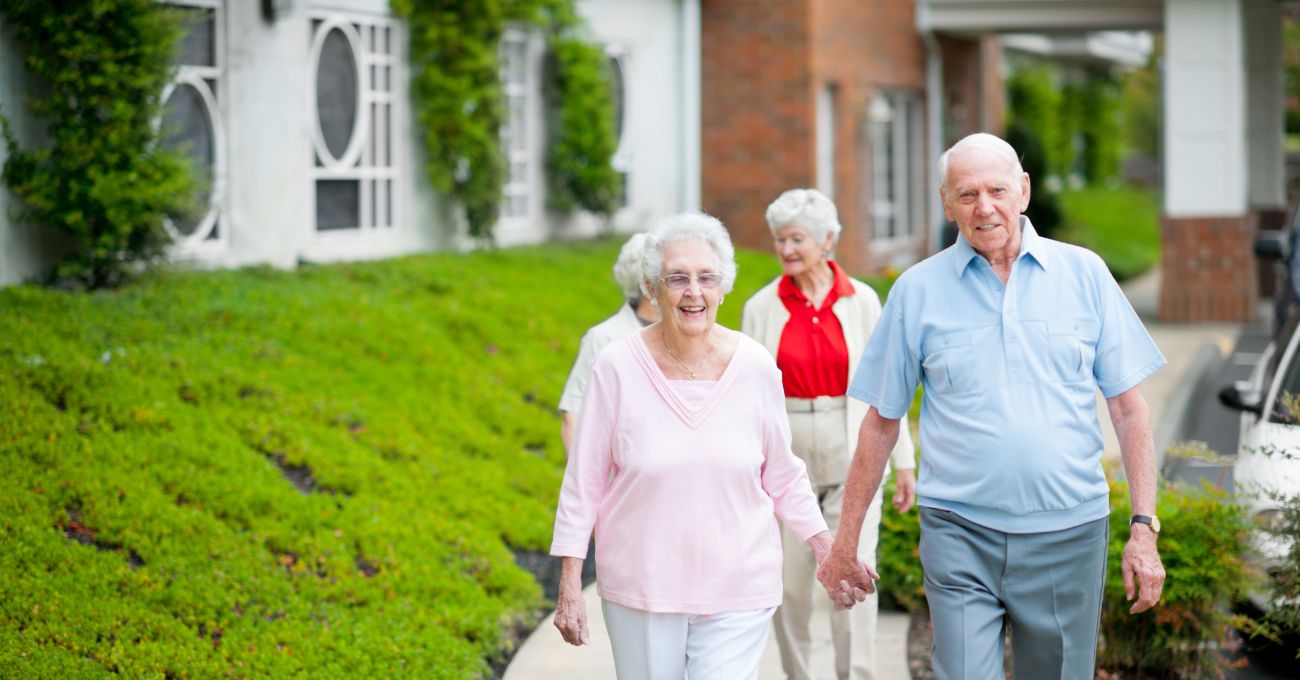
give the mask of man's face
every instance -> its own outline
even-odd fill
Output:
[[[941,192],[945,215],[956,223],[962,236],[982,255],[988,258],[999,256],[1014,258],[1019,253],[1020,241],[1019,217],[1029,204],[1030,184],[1027,173],[1016,174],[1013,163],[991,151],[975,148],[959,152],[949,157],[947,181]]]

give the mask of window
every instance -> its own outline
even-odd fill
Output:
[[[194,0],[171,3],[177,5],[186,31],[175,54],[176,78],[164,89],[160,124],[162,145],[188,158],[199,182],[189,211],[167,217],[164,223],[182,249],[193,250],[225,246],[221,209],[225,184],[225,142],[221,109],[222,79],[223,9],[221,0]]]
[[[621,183],[618,207],[628,206],[628,179],[632,155],[627,133],[627,120],[629,113],[626,98],[627,53],[623,48],[615,46],[606,46],[608,72],[611,85],[613,131],[616,142],[616,150],[611,160],[611,165],[619,174]]]
[[[871,203],[868,213],[872,219],[872,234],[875,241],[893,241],[913,238],[923,217],[924,205],[923,139],[919,96],[910,92],[895,91],[879,93],[868,106],[866,125],[871,151],[872,171],[869,175]]]
[[[502,218],[507,219],[527,219],[530,213],[532,158],[532,131],[529,126],[533,73],[529,57],[529,42],[527,32],[509,28],[503,37],[500,49],[500,78],[503,84],[506,116],[500,131],[503,152],[506,156],[507,172],[503,193]]]
[[[397,40],[395,23],[380,17],[361,17],[330,14],[313,16],[311,21],[313,77],[312,81],[315,229],[318,234],[380,234],[392,229],[396,222],[394,193],[395,185],[393,125],[394,52]]]

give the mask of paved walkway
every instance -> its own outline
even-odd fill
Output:
[[[1148,402],[1159,452],[1182,435],[1195,385],[1205,373],[1214,369],[1230,351],[1241,329],[1241,324],[1165,324],[1155,321],[1159,276],[1158,270],[1124,285],[1124,291],[1142,318],[1156,343],[1170,364],[1142,383],[1142,390]],[[579,648],[565,644],[548,616],[523,645],[505,672],[504,680],[611,679],[615,677],[611,652],[594,586],[585,590],[591,644]],[[879,680],[910,680],[906,647],[909,616],[903,613],[882,611],[877,639]],[[818,611],[813,618],[814,662],[818,678],[835,678],[828,617]],[[780,680],[784,678],[774,638],[770,637],[760,668],[759,680]],[[1103,398],[1098,395],[1098,416],[1106,437],[1106,456],[1117,459],[1119,451]],[[829,611],[828,599],[821,604]]]

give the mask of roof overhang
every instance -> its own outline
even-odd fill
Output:
[[[924,32],[992,33],[1015,32],[1077,32],[1111,30],[1160,30],[1164,20],[1164,0],[917,0],[916,9],[917,28]]]

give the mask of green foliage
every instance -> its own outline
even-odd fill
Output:
[[[1089,248],[1101,256],[1116,279],[1123,281],[1145,272],[1158,263],[1160,256],[1159,204],[1155,194],[1149,190],[1131,187],[1109,188],[1086,187],[1081,189],[1061,192],[1060,197],[1065,223],[1057,238]]]
[[[1058,194],[1049,190],[1046,180],[1049,175],[1046,164],[1046,153],[1039,135],[1023,123],[1017,121],[1010,124],[1007,131],[1006,141],[1021,155],[1022,168],[1031,178],[1030,203],[1025,213],[1039,234],[1054,239],[1062,221],[1062,217]],[[1035,183],[1035,177],[1044,181]]]
[[[1045,64],[1033,64],[1018,68],[1006,81],[1008,104],[1008,128],[1018,126],[1037,137],[1042,147],[1044,174],[1030,176],[1037,181],[1035,191],[1041,190],[1049,177],[1066,178],[1070,172],[1073,156],[1070,138],[1072,131],[1065,127],[1062,114],[1064,107],[1062,92],[1056,81],[1057,76],[1053,68]],[[1016,146],[1018,151],[1025,152]]]
[[[1121,136],[1129,150],[1143,154],[1154,161],[1158,161],[1160,156],[1161,129],[1160,122],[1162,115],[1160,97],[1162,92],[1159,55],[1162,51],[1162,38],[1156,37],[1156,48],[1145,66],[1124,72],[1121,78],[1120,110],[1123,116],[1123,132]]]
[[[33,150],[21,149],[7,118],[2,120],[8,155],[2,179],[23,202],[22,219],[72,236],[73,248],[56,265],[55,277],[97,287],[117,284],[138,264],[159,258],[171,239],[163,224],[165,215],[187,211],[195,185],[188,160],[159,146],[154,123],[160,112],[160,96],[170,76],[173,49],[181,30],[175,12],[151,0],[101,0],[91,3],[69,3],[52,12],[48,2],[33,0],[10,0],[0,3],[0,16],[22,46],[27,68],[44,82],[48,95],[28,101],[34,115],[47,124],[49,146]]]
[[[616,189],[618,179],[608,167],[614,144],[609,110],[609,85],[602,71],[589,69],[589,53],[578,49],[579,40],[568,36],[580,22],[569,0],[391,0],[392,10],[409,24],[413,103],[417,120],[425,132],[426,169],[435,188],[454,197],[464,208],[471,236],[489,240],[499,216],[502,191],[508,172],[499,134],[505,114],[498,50],[507,25],[515,21],[546,29],[553,49],[566,55],[556,59],[555,78],[564,92],[576,95],[576,101],[564,103],[555,145],[550,148],[547,168],[564,174],[549,181],[567,192],[558,205],[573,205],[606,213],[604,197]],[[588,88],[583,93],[573,92],[570,83]]]
[[[617,148],[613,125],[613,104],[604,51],[574,37],[554,37],[550,43],[553,60],[553,76],[548,84],[549,104],[557,113],[558,131],[550,145],[547,162],[550,207],[567,213],[576,208],[607,215],[617,208],[622,181],[610,162]]]
[[[1157,677],[1202,678],[1219,677],[1227,660],[1219,653],[1230,641],[1231,627],[1249,624],[1226,611],[1226,603],[1246,594],[1251,580],[1239,553],[1250,528],[1243,511],[1227,494],[1207,484],[1200,491],[1167,486],[1159,491],[1157,505],[1163,528],[1159,541],[1167,578],[1160,604],[1153,611],[1137,615],[1129,614],[1121,573],[1122,553],[1128,537],[1128,519],[1131,515],[1126,484],[1111,484],[1111,529],[1099,648],[1099,666],[1111,672],[1145,674]]]
[[[417,257],[280,272],[264,268],[202,273],[158,273],[111,292],[71,293],[20,286],[0,291],[0,546],[0,668],[23,677],[296,677],[481,677],[518,643],[515,632],[534,623],[544,602],[535,580],[515,565],[511,550],[546,551],[564,462],[555,407],[583,330],[612,313],[622,298],[608,271],[621,242],[596,243]],[[770,254],[741,252],[738,284],[721,311],[721,321],[735,327],[743,300],[779,270]]]
[[[1090,69],[1081,76],[1066,81],[1056,65],[1046,62],[1030,61],[1018,67],[1007,80],[1008,106],[1008,133],[1027,138],[1042,151],[1044,174],[1030,174],[1036,180],[1035,195],[1044,188],[1045,180],[1055,178],[1067,183],[1076,179],[1091,183],[1106,182],[1118,176],[1123,148],[1125,119],[1117,114],[1123,108],[1119,80],[1110,70]],[[1027,151],[1013,144],[1022,154]]]
[[[1119,82],[1109,71],[1099,71],[1086,80],[1078,89],[1078,103],[1080,130],[1082,146],[1082,174],[1087,181],[1093,183],[1103,183],[1119,178],[1123,143],[1121,120],[1118,114],[1121,103]]]
[[[1281,518],[1272,529],[1273,534],[1289,544],[1289,550],[1274,573],[1270,573],[1274,607],[1266,613],[1266,621],[1281,631],[1292,634],[1300,634],[1300,493],[1275,496],[1281,510]]]

